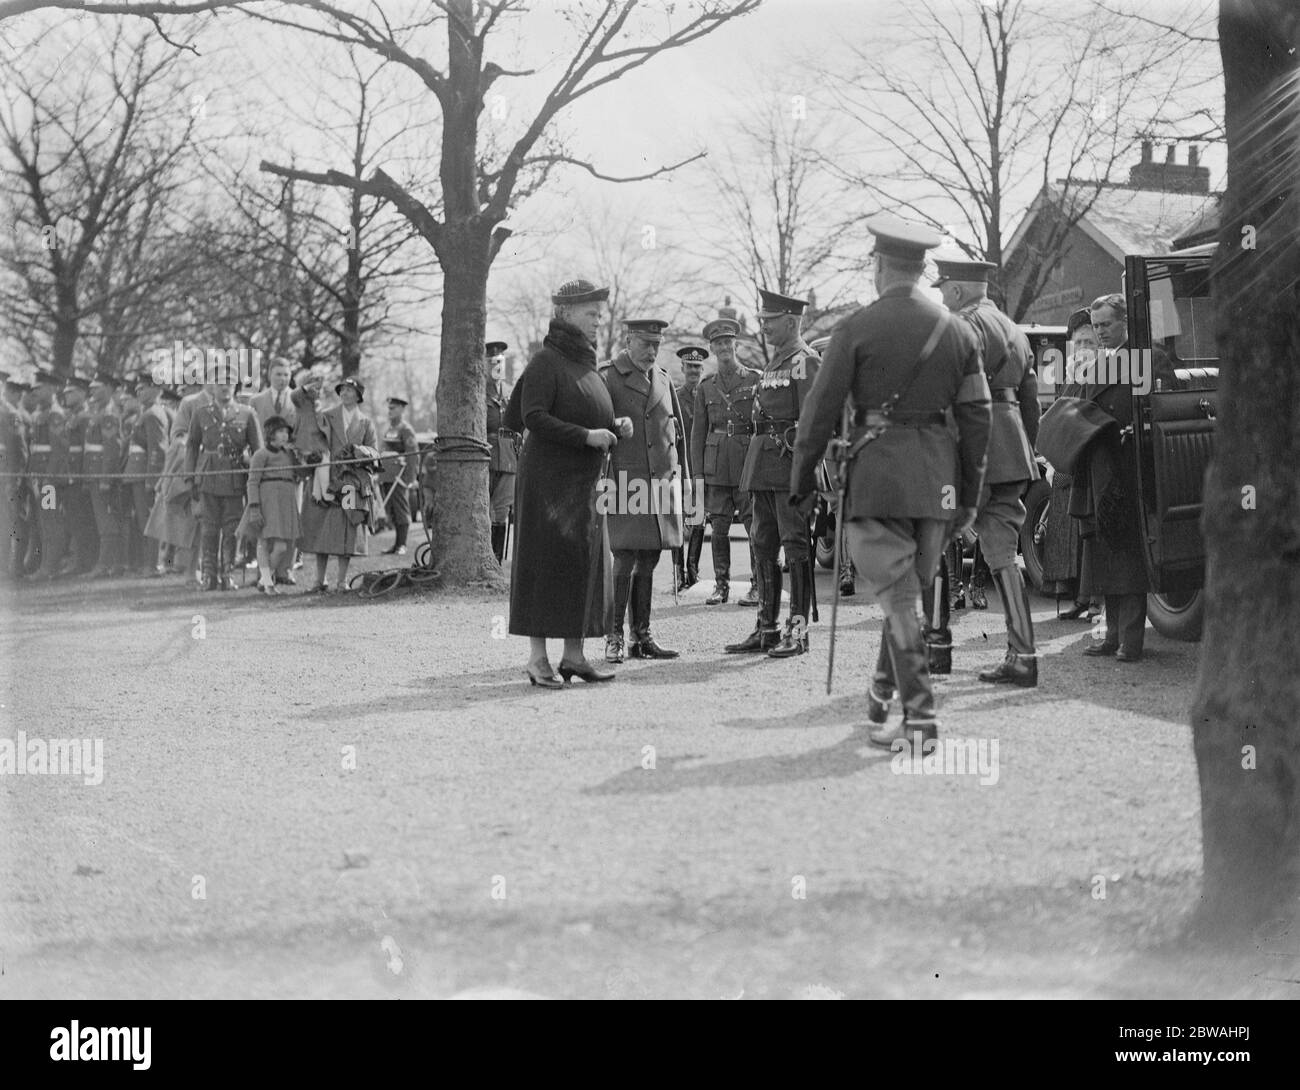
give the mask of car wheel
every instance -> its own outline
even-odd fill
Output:
[[[1046,528],[1050,510],[1051,488],[1045,481],[1039,481],[1030,486],[1025,496],[1026,516],[1020,532],[1019,543],[1027,579],[1034,591],[1043,594],[1043,558]]]
[[[1190,591],[1148,594],[1147,609],[1148,617],[1156,631],[1167,638],[1188,642],[1195,642],[1201,640],[1204,618],[1204,592],[1200,589]]]

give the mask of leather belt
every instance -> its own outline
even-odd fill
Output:
[[[1019,404],[1019,399],[1016,390],[1009,388],[999,388],[991,390],[992,400],[995,402],[1001,402],[1013,404]]]
[[[778,436],[784,436],[787,430],[798,427],[798,420],[767,420],[757,426],[756,433]]]
[[[724,434],[730,437],[736,435],[753,435],[755,431],[754,425],[750,422],[740,422],[728,421],[725,426],[715,426],[710,429],[712,433]]]
[[[946,424],[946,417],[943,412],[931,411],[895,411],[887,413],[877,410],[857,409],[853,415],[853,425],[874,427],[889,426],[905,426],[920,427]]]

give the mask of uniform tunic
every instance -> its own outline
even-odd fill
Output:
[[[618,550],[657,551],[682,545],[682,504],[681,483],[687,474],[687,455],[679,402],[666,371],[654,365],[642,373],[624,352],[599,370],[608,390],[615,417],[630,417],[634,429],[630,439],[621,439],[613,450],[609,475],[610,482],[608,531],[611,548]],[[625,507],[635,507],[639,500],[644,501],[643,513],[627,513]]]
[[[502,422],[510,397],[499,384],[489,381],[486,390],[486,436],[490,449],[489,483],[491,522],[498,525],[506,523],[514,501],[515,477],[518,467],[518,434]]]
[[[690,439],[692,473],[704,481],[704,502],[708,515],[729,517],[739,508],[742,518],[747,518],[750,506],[749,494],[740,488],[740,481],[754,430],[753,403],[762,372],[737,364],[734,372],[727,374],[721,369],[703,378],[696,390]]]
[[[606,520],[597,505],[597,485],[606,456],[585,444],[589,429],[614,429],[615,415],[608,389],[597,371],[594,350],[576,326],[554,319],[541,351],[529,363],[512,394],[511,407],[518,406],[518,422],[528,429],[518,469],[515,502],[518,537],[513,557],[509,631],[515,635],[566,638],[605,635],[612,618],[612,578]]]

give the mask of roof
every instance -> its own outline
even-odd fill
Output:
[[[1079,221],[1078,228],[1121,263],[1128,254],[1160,254],[1170,251],[1175,240],[1187,234],[1187,229],[1210,215],[1217,215],[1218,195],[1179,193],[1108,186],[1101,190],[1087,213]],[[1031,222],[1047,202],[1060,202],[1063,187],[1055,183],[1039,194],[1022,219],[1004,251],[1004,258],[1019,246]]]

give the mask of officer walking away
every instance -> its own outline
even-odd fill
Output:
[[[926,251],[940,244],[940,236],[928,228],[882,214],[866,222],[875,237],[875,284],[880,298],[843,320],[835,330],[799,425],[792,475],[792,502],[813,496],[816,468],[849,397],[854,408],[848,439],[849,466],[843,513],[846,541],[857,568],[884,611],[881,647],[868,701],[871,742],[890,748],[896,740],[922,745],[938,735],[935,706],[917,603],[922,585],[932,580],[956,513],[959,532],[973,524],[982,484],[991,406],[974,331],[931,301],[919,287]],[[902,725],[890,731],[885,723],[896,690],[903,708]],[[955,441],[944,413],[952,409],[960,436]]]
[[[987,297],[988,275],[996,266],[986,261],[937,261],[939,276],[933,285],[940,288],[946,306],[971,326],[979,338],[993,404],[985,480],[974,530],[1001,597],[1006,621],[1008,648],[1003,664],[979,674],[980,681],[1024,687],[1037,686],[1038,669],[1028,591],[1016,562],[1018,539],[1026,514],[1021,496],[1037,472],[1033,454],[1040,414],[1032,348],[1023,332]]]
[[[693,480],[684,480],[683,486],[691,497],[687,523],[683,533],[683,546],[678,550],[680,579],[677,590],[684,590],[698,583],[698,568],[704,537],[703,519],[697,513],[703,497],[693,494]],[[704,362],[709,356],[708,350],[697,346],[686,346],[677,351],[683,371],[684,383],[675,390],[682,415],[683,439],[689,447],[693,428],[695,397],[702,378]]]
[[[616,420],[631,419],[632,437],[620,440],[612,451],[606,495],[612,501],[607,526],[613,561],[614,615],[606,641],[606,661],[616,663],[628,658],[675,659],[680,652],[660,646],[651,635],[650,624],[654,569],[662,551],[682,545],[681,481],[690,475],[680,407],[668,374],[654,363],[667,322],[655,319],[626,321],[625,350],[599,370],[613,404]],[[630,610],[631,638],[625,649],[623,633],[624,614]]]
[[[385,503],[387,517],[395,529],[394,545],[383,551],[385,555],[405,555],[411,517],[409,491],[415,480],[415,463],[418,456],[418,444],[414,430],[403,418],[409,401],[398,397],[388,397],[387,402],[388,421],[381,440],[383,454],[379,483]]]
[[[494,341],[486,344],[489,373],[486,392],[487,412],[487,441],[490,447],[489,477],[492,549],[499,563],[504,561],[509,522],[513,507],[519,452],[523,436],[505,426],[504,419],[510,393],[504,384],[504,354],[509,346],[506,342]]]
[[[691,436],[691,466],[698,479],[702,479],[704,509],[710,523],[715,586],[705,605],[725,604],[729,599],[731,551],[729,533],[734,516],[743,522],[749,542],[751,582],[747,593],[737,604],[750,607],[759,604],[756,569],[752,546],[752,498],[739,485],[754,430],[753,402],[761,372],[739,363],[735,346],[740,327],[735,319],[723,316],[705,325],[703,333],[717,360],[716,371],[702,379],[695,395]]]
[[[791,475],[791,452],[799,417],[817,374],[820,357],[803,341],[800,329],[806,301],[759,288],[760,302],[759,320],[771,357],[760,377],[752,406],[755,434],[749,446],[740,485],[751,494],[753,505],[753,546],[761,600],[755,629],[744,641],[726,646],[727,653],[766,652],[770,657],[783,658],[808,652],[807,628],[812,594],[808,518],[815,497],[809,491],[797,509],[788,503]],[[779,549],[784,549],[791,580],[789,613],[782,634],[777,627],[781,597],[782,577],[777,558]]]

